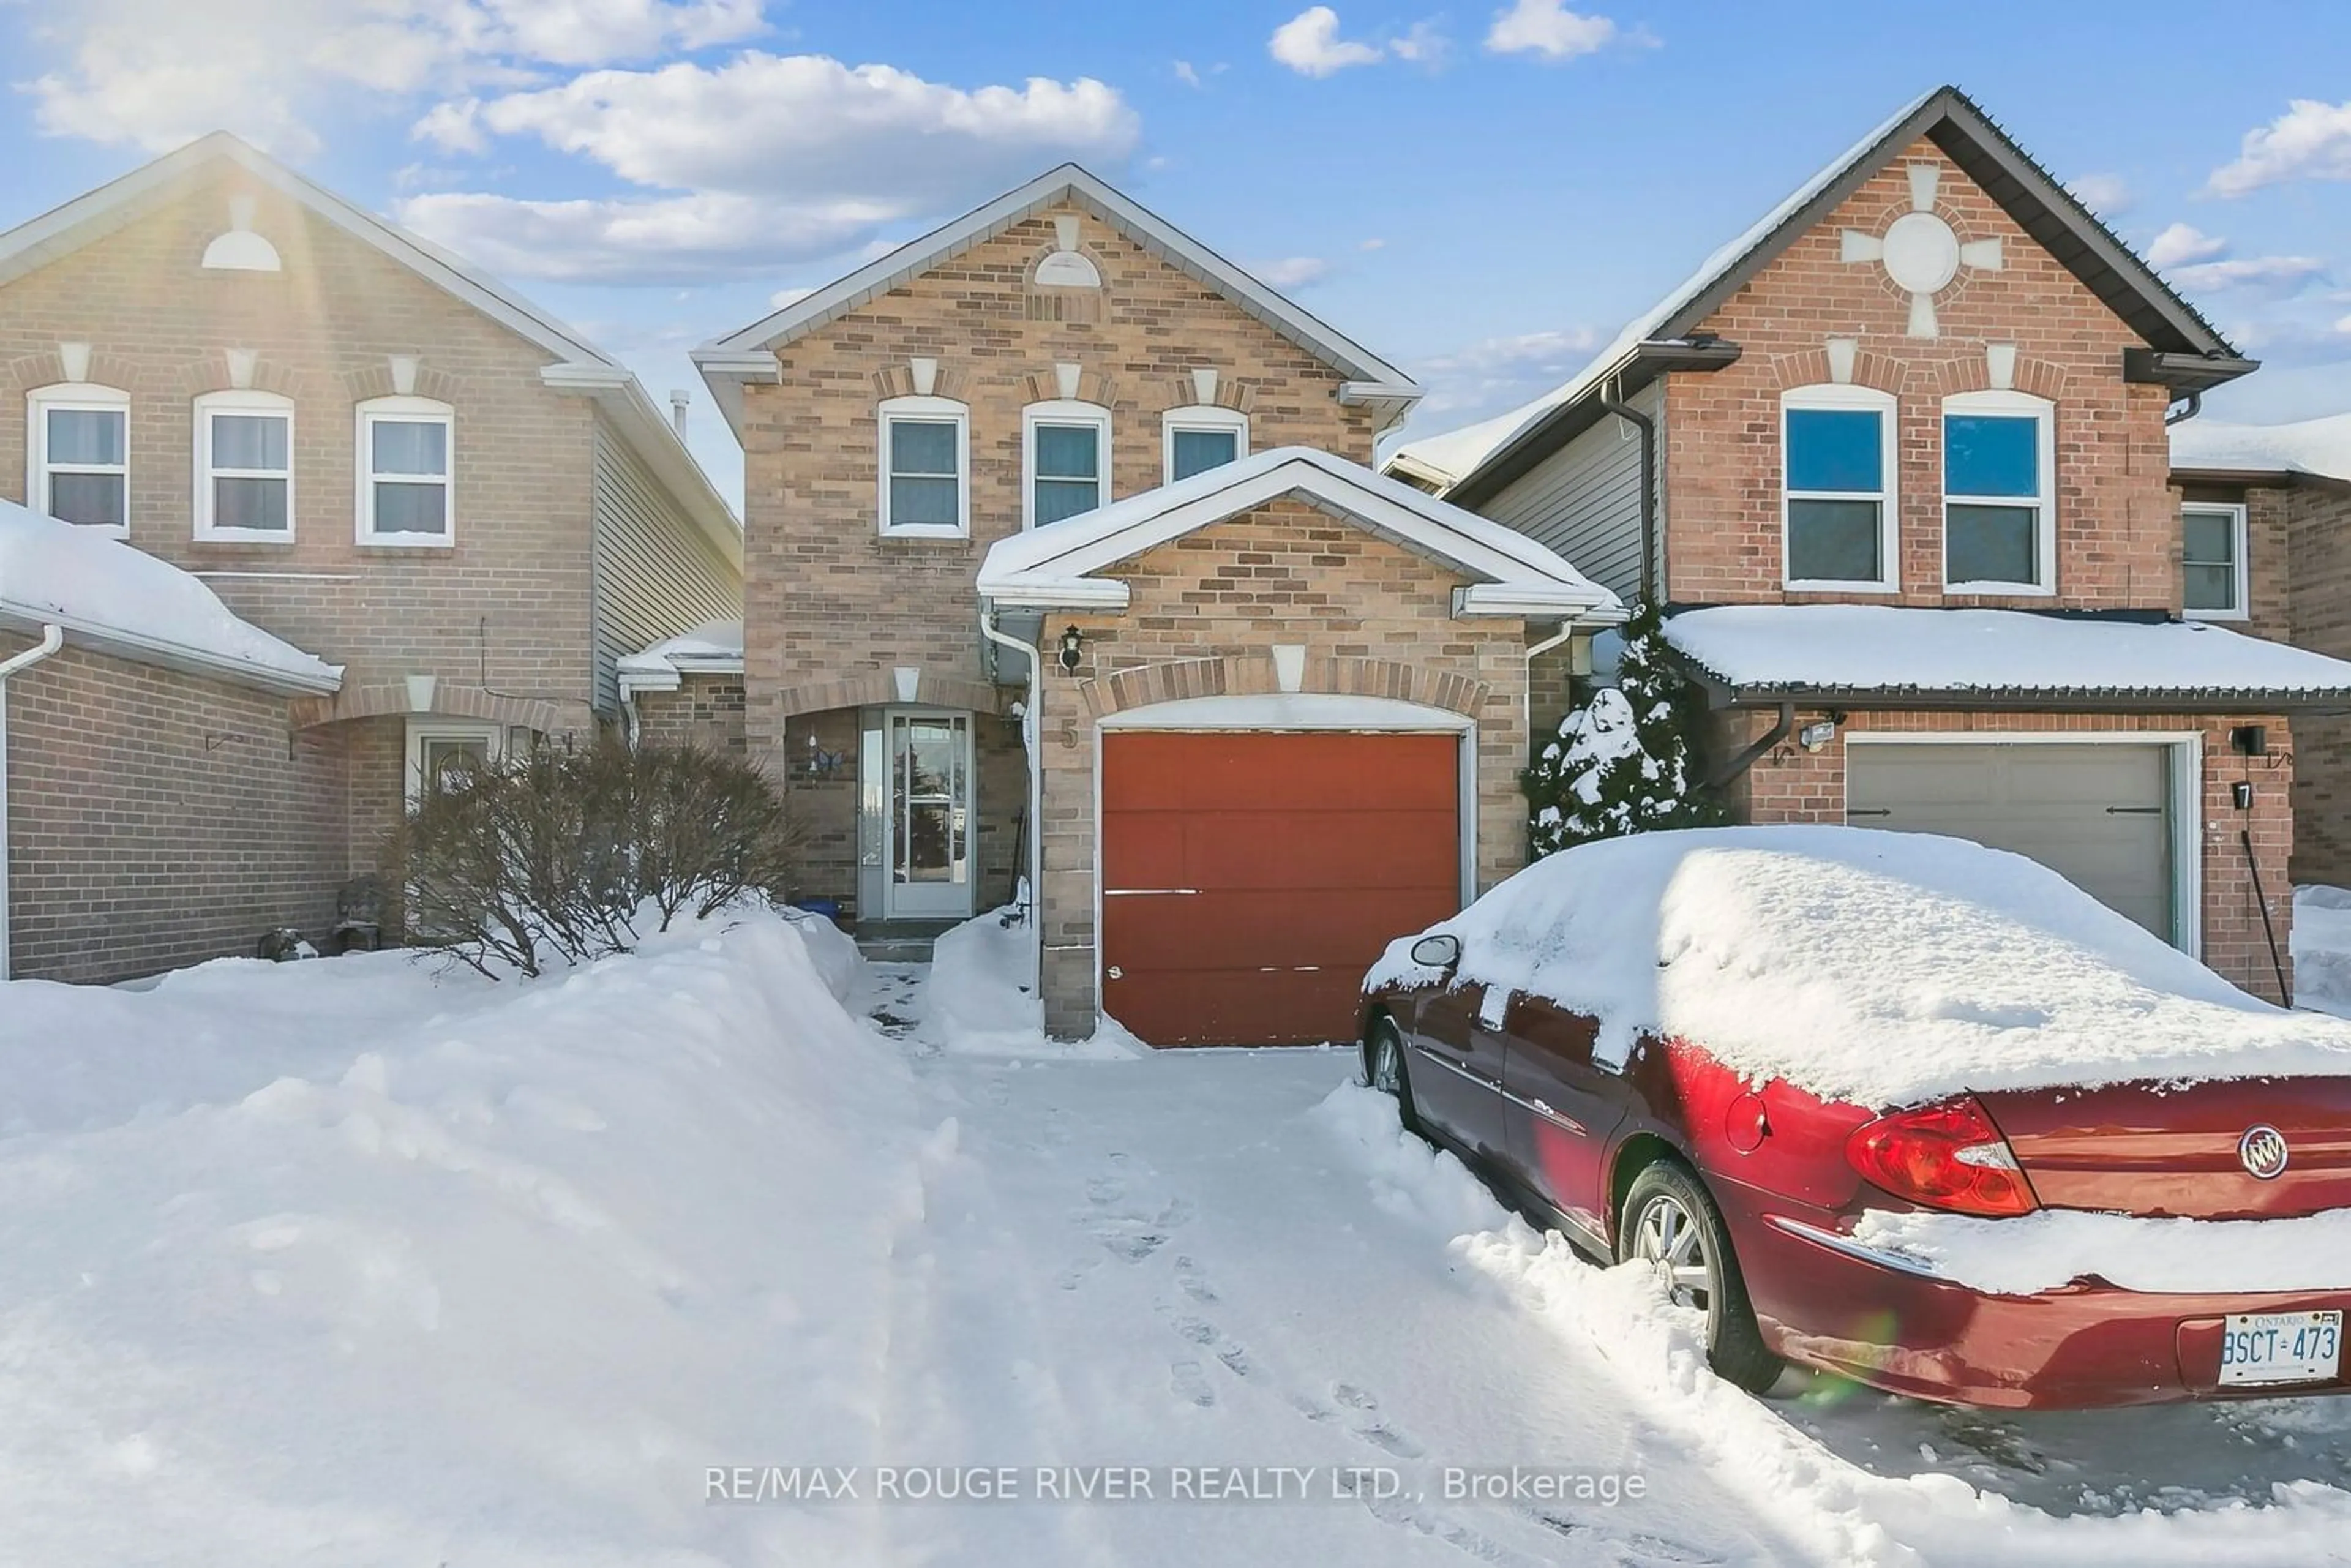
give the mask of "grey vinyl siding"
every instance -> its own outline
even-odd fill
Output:
[[[591,630],[597,707],[609,713],[618,706],[617,658],[711,621],[742,616],[742,576],[665,491],[599,414],[594,447]]]
[[[1641,446],[1636,429],[1622,419],[1604,414],[1597,423],[1480,507],[1485,515],[1552,548],[1589,578],[1614,591],[1629,604],[1639,596]],[[1665,434],[1661,386],[1654,383],[1633,396],[1632,404],[1658,422],[1661,465]],[[1661,494],[1657,539],[1661,555],[1665,533]]]

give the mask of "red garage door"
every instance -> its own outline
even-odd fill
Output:
[[[1110,732],[1103,735],[1102,795],[1103,1007],[1113,1017],[1152,1045],[1302,1043],[1353,1039],[1361,977],[1390,940],[1456,913],[1460,904],[1459,744],[1457,736],[1411,734]]]

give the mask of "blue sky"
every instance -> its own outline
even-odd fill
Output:
[[[695,389],[695,447],[731,494],[740,463],[684,350],[1062,160],[1074,157],[1416,374],[1431,389],[1414,434],[1490,415],[1570,375],[1598,341],[1905,100],[1944,80],[1963,86],[2268,368],[2210,401],[2213,416],[2269,421],[2351,409],[2351,9],[2309,4],[1973,4],[1966,11],[1815,0],[1802,5],[1487,0],[1467,5],[1198,0],[1187,5],[704,0],[0,0],[0,225],[19,222],[208,129],[236,130],[340,192],[471,256],[634,365],[654,393]]]

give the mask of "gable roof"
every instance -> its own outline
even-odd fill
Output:
[[[1391,403],[1398,416],[1423,394],[1409,376],[1074,162],[1065,163],[751,324],[695,349],[692,356],[729,419],[739,429],[742,380],[774,380],[776,350],[1056,204],[1071,199],[1083,204],[1143,248],[1230,299],[1276,331],[1349,376],[1342,401]]]
[[[1930,140],[2035,240],[2103,301],[2156,352],[2199,362],[2157,366],[2174,385],[2208,387],[2255,369],[2148,265],[1956,87],[1943,86],[1912,101],[1820,171],[1747,230],[1711,254],[1687,279],[1632,321],[1571,381],[1497,420],[1402,444],[1388,463],[1437,480],[1465,506],[1486,499],[1575,433],[1571,416],[1614,376],[1634,380],[1640,361],[1687,345],[1687,336],[1790,246],[1922,137]]]
[[[732,563],[741,565],[740,522],[632,372],[556,318],[444,249],[340,197],[228,132],[216,131],[0,235],[0,287],[119,230],[176,196],[186,181],[217,164],[230,164],[547,352],[552,361],[541,374],[548,385],[589,395],[601,405],[632,447]]]
[[[2198,418],[2173,424],[2168,434],[2173,474],[2291,477],[2351,483],[2351,412],[2270,425],[2237,423]]]
[[[1614,593],[1587,580],[1557,553],[1522,535],[1336,455],[1300,445],[1267,449],[1175,483],[1131,496],[1077,517],[1000,539],[991,547],[977,578],[980,597],[1002,607],[1124,609],[1129,585],[1100,572],[1162,544],[1285,497],[1295,497],[1444,563],[1477,581],[1456,591],[1455,613],[1604,623],[1622,622],[1625,612]]]

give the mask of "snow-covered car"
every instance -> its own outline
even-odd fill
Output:
[[[1831,826],[1662,832],[1589,844],[1539,862],[1452,919],[1395,943],[1365,980],[1362,1038],[1366,1082],[1396,1096],[1405,1124],[1438,1137],[1600,1256],[1653,1260],[1677,1301],[1703,1310],[1713,1365],[1730,1381],[1760,1390],[1791,1360],[1919,1398],[1998,1406],[2079,1406],[2345,1390],[2344,1316],[2351,1307],[2351,1023],[2256,999],[2032,861],[1952,839]]]

